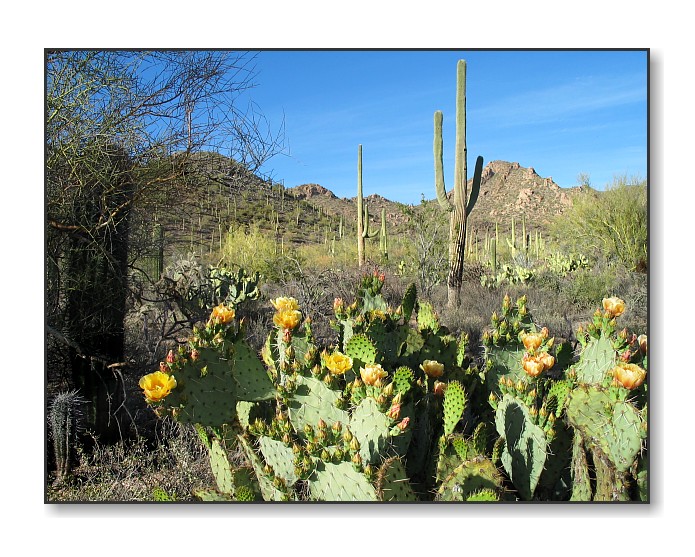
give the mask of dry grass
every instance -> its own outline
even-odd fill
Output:
[[[159,425],[157,438],[151,442],[141,437],[133,441],[125,441],[109,446],[101,445],[96,439],[92,439],[94,446],[88,454],[84,449],[78,449],[79,463],[68,480],[59,484],[53,483],[53,477],[48,477],[45,500],[52,502],[125,501],[154,501],[156,493],[164,494],[172,501],[192,501],[192,490],[214,485],[214,480],[211,474],[207,450],[202,444],[192,427],[163,419]]]

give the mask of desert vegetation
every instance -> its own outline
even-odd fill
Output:
[[[137,57],[95,52],[48,52],[47,67],[46,343],[46,501],[643,501],[648,500],[647,189],[645,180],[620,176],[604,191],[580,187],[563,206],[545,201],[544,211],[514,210],[500,197],[494,216],[493,170],[514,165],[476,162],[474,176],[467,180],[465,154],[459,154],[451,208],[443,181],[432,179],[432,199],[408,206],[362,195],[362,146],[355,145],[355,199],[310,196],[257,172],[282,144],[282,130],[268,131],[255,112],[239,113],[228,94],[248,86],[245,59],[218,52],[189,57],[158,53]],[[222,125],[194,118],[196,107],[213,103],[229,116]],[[435,161],[441,160],[441,117],[435,116]],[[133,78],[136,64],[152,64],[149,82]],[[527,192],[509,180],[505,194],[521,199]],[[149,120],[155,112],[171,125],[154,130]],[[459,71],[459,95],[465,95],[465,68]],[[215,142],[235,145],[222,156]],[[466,129],[463,107],[456,124]],[[233,83],[221,81],[235,67]]]

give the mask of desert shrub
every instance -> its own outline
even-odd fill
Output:
[[[247,228],[241,227],[230,230],[224,240],[219,259],[220,264],[234,269],[239,267],[252,271],[257,271],[261,273],[266,281],[278,281],[294,275],[296,268],[292,260],[302,258],[287,246],[283,249],[282,244],[273,235],[263,231],[256,225],[252,225]]]
[[[568,304],[576,305],[581,308],[589,308],[595,306],[597,300],[614,295],[617,276],[617,271],[614,267],[602,266],[589,270],[578,270],[567,278],[563,280],[562,292]]]
[[[576,198],[571,209],[559,217],[553,224],[552,231],[560,243],[570,250],[585,253],[599,254],[609,262],[619,262],[630,270],[646,268],[647,254],[647,194],[646,181],[622,176],[615,179],[605,192],[591,192]]]
[[[154,442],[143,437],[111,444],[103,444],[97,439],[92,439],[92,447],[90,451],[80,450],[80,464],[74,470],[70,481],[54,485],[49,481],[47,488],[47,500],[62,501],[142,501],[163,500],[163,493],[171,500],[182,501],[193,501],[192,490],[207,485],[214,481],[211,475],[207,450],[202,444],[193,427],[165,419],[158,426],[157,438]]]

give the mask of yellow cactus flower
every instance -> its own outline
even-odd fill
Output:
[[[271,303],[278,313],[285,311],[295,310],[299,309],[298,301],[292,297],[279,297],[271,301]]]
[[[616,382],[626,388],[631,390],[640,386],[646,377],[646,370],[635,364],[625,363],[621,363],[614,367],[611,371]]]
[[[386,317],[386,313],[383,310],[377,309],[373,310],[372,309],[371,316],[374,321],[375,320],[385,321]]]
[[[273,317],[273,321],[275,325],[282,329],[289,330],[296,328],[300,322],[302,316],[301,312],[295,309],[279,310]]]
[[[615,297],[611,297],[609,298],[604,298],[602,302],[604,310],[612,317],[616,317],[621,315],[625,310],[625,302],[619,298]]]
[[[166,397],[177,384],[175,378],[171,375],[158,371],[142,377],[139,382],[139,386],[143,389],[147,402],[157,402]]]
[[[235,316],[235,310],[224,305],[225,304],[221,304],[215,307],[214,307],[210,316],[210,321],[214,324],[227,324],[234,320]]]
[[[444,372],[444,364],[440,363],[435,360],[426,360],[421,364],[420,368],[424,371],[426,375],[433,378],[437,378],[442,376]]]
[[[377,364],[372,364],[360,369],[360,375],[363,382],[367,385],[374,385],[381,379],[387,377],[387,372],[383,369],[381,365]]]
[[[334,352],[334,353],[324,358],[324,364],[331,374],[336,375],[342,375],[347,371],[351,369],[353,365],[353,359],[339,352]]]

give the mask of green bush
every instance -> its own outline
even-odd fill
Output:
[[[646,181],[618,176],[605,192],[590,192],[576,198],[573,207],[557,219],[553,225],[553,232],[563,246],[571,251],[599,254],[609,262],[618,262],[630,270],[645,269],[647,260],[647,196]]]

